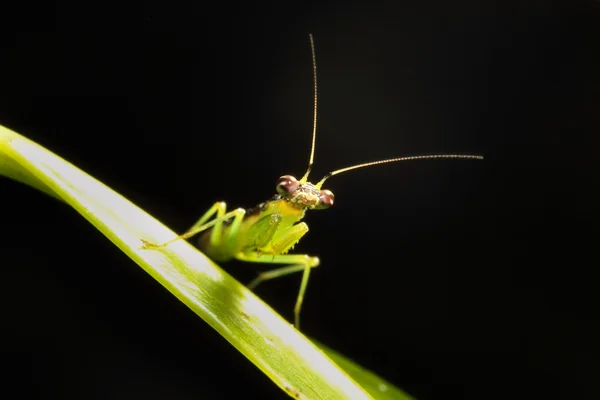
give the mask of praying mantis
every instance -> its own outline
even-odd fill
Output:
[[[180,239],[186,239],[201,233],[198,243],[200,249],[209,257],[217,262],[235,259],[252,263],[281,264],[285,266],[261,273],[247,287],[252,290],[262,282],[302,271],[302,279],[294,310],[294,325],[298,330],[300,325],[300,314],[311,270],[320,264],[320,258],[306,254],[288,254],[292,249],[309,230],[308,225],[302,221],[307,210],[324,210],[334,205],[334,194],[329,190],[322,188],[326,180],[336,175],[361,168],[403,161],[434,159],[484,159],[479,155],[443,154],[409,156],[369,162],[338,169],[327,174],[315,184],[308,181],[314,159],[317,122],[317,74],[315,49],[313,37],[309,34],[312,58],[313,76],[313,119],[312,142],[308,167],[300,180],[291,175],[281,176],[276,183],[277,194],[270,199],[248,210],[240,208],[227,212],[226,202],[217,202],[186,232],[162,244],[156,244],[143,240],[144,249],[160,249]]]

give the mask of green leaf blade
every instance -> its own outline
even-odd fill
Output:
[[[379,393],[364,389],[310,341],[251,292],[183,239],[161,250],[141,250],[141,239],[160,244],[176,235],[154,218],[108,187],[51,152],[20,135],[0,126],[0,174],[20,181],[64,201],[74,208],[141,267],[210,325],[293,398],[312,399],[347,399],[392,398],[379,397]],[[368,376],[355,373],[359,380]],[[339,360],[344,361],[342,356],[335,353]],[[396,397],[403,400],[409,397]]]

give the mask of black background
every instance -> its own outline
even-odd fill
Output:
[[[322,264],[312,275],[303,312],[303,330],[421,399],[598,398],[599,347],[597,262],[598,200],[597,136],[600,128],[600,5],[596,3],[527,1],[497,3],[489,1],[348,3],[204,4],[198,2],[160,3],[27,5],[4,18],[25,30],[31,25],[36,32],[5,33],[0,40],[0,123],[36,141],[108,184],[179,232],[186,228],[217,200],[226,200],[230,207],[255,205],[273,195],[275,179],[284,174],[302,175],[307,163],[312,122],[312,81],[308,31],[315,35],[320,90],[319,125],[314,179],[340,167],[383,158],[436,153],[484,153],[485,161],[422,161],[375,167],[332,178],[327,185],[337,196],[332,209],[307,215],[310,232],[294,250],[320,256]],[[42,398],[153,399],[284,398],[284,394],[221,337],[148,276],[71,208],[18,183],[3,178],[0,183],[2,213],[0,298],[3,387]],[[260,286],[258,294],[290,320],[300,275]],[[223,266],[245,283],[256,276],[256,266],[233,262]]]

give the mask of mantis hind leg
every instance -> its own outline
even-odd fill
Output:
[[[294,325],[299,330],[299,317],[309,278],[311,269],[318,266],[320,261],[317,257],[311,257],[305,254],[291,254],[283,255],[261,254],[254,252],[251,253],[241,253],[235,256],[239,260],[250,262],[277,264],[290,264],[290,265],[262,273],[248,285],[248,289],[252,289],[262,282],[294,273],[303,271],[302,281],[294,309],[295,322]]]
[[[204,214],[200,218],[197,222],[184,233],[168,241],[161,244],[155,244],[142,239],[143,245],[142,249],[155,249],[164,247],[180,239],[187,239],[209,228],[214,227],[209,238],[212,245],[218,245],[223,241],[222,232],[223,223],[229,219],[234,218],[230,232],[231,236],[237,231],[246,211],[241,208],[236,209],[226,214],[226,204],[223,202],[217,202]],[[207,221],[216,214],[215,218],[209,222]]]

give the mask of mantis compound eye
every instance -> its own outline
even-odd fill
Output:
[[[281,195],[289,195],[295,191],[298,187],[299,183],[297,179],[290,175],[286,175],[279,178],[277,182],[276,187],[277,192]]]
[[[325,209],[331,207],[334,203],[334,195],[331,191],[327,190],[322,190],[320,191],[319,200],[319,205],[315,208],[320,209]]]

